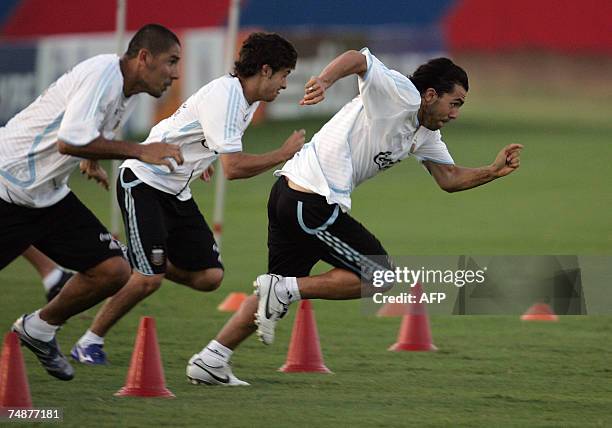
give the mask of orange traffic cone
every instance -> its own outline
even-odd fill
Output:
[[[415,303],[408,304],[408,314],[404,315],[396,343],[389,348],[390,351],[437,351],[436,347],[432,342],[431,331],[427,312],[425,304],[420,302],[421,296],[423,292],[421,284],[417,283],[413,288],[412,295],[416,297]]]
[[[521,320],[528,321],[558,321],[558,317],[549,305],[544,303],[539,303],[532,306],[521,316]]]
[[[397,317],[406,315],[410,313],[410,309],[408,304],[403,303],[387,303],[381,307],[377,312],[377,317]]]
[[[238,292],[231,292],[223,301],[217,308],[219,311],[226,312],[235,312],[239,309],[243,302],[247,297],[246,293]]]
[[[174,394],[165,387],[165,380],[156,333],[155,320],[151,317],[146,316],[141,318],[136,340],[126,380],[125,386],[114,395],[121,396],[158,397],[174,397]]]
[[[315,317],[309,300],[301,300],[294,323],[291,340],[285,364],[278,370],[284,372],[303,372],[332,373],[324,364],[318,334]]]
[[[18,334],[10,332],[5,335],[0,362],[0,416],[4,416],[8,408],[31,408],[32,406],[30,391],[26,373],[25,365],[19,344]]]

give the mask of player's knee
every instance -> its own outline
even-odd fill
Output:
[[[217,268],[212,268],[201,272],[194,277],[191,287],[200,291],[209,292],[213,291],[219,288],[222,282],[224,275],[223,269]]]
[[[144,297],[148,296],[156,291],[160,288],[162,282],[163,276],[159,275],[154,275],[152,276],[141,276],[139,283],[141,292]]]
[[[126,260],[120,257],[114,257],[104,261],[94,268],[94,277],[98,283],[103,284],[109,291],[109,295],[112,295],[127,283],[131,274],[131,270],[129,265]]]

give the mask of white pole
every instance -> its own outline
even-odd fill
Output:
[[[213,230],[216,241],[219,248],[221,247],[221,238],[223,226],[224,210],[226,187],[226,180],[222,168],[221,162],[218,162],[216,177],[215,200],[213,218]],[[224,68],[224,72],[229,72],[232,68],[239,24],[240,0],[231,0],[229,14],[225,43]]]
[[[118,176],[118,172],[120,161],[118,160],[113,160],[111,166],[110,197],[110,206],[111,224],[110,226],[111,232],[114,236],[118,236],[120,229],[120,212],[117,201],[116,184]],[[116,51],[119,56],[123,55],[126,21],[126,6],[127,0],[117,0],[116,27]],[[118,138],[121,137],[120,131],[118,131],[119,135],[115,136]]]

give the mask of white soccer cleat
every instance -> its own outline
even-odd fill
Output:
[[[192,384],[218,385],[227,386],[249,386],[250,384],[239,379],[233,374],[229,364],[219,360],[219,365],[214,365],[212,366],[205,363],[198,353],[191,357],[188,363],[186,370],[187,377]]]
[[[287,313],[288,305],[280,301],[276,293],[276,284],[284,279],[282,276],[271,274],[259,275],[254,283],[255,293],[258,297],[258,308],[255,317],[255,322],[257,326],[257,335],[260,341],[267,345],[272,344],[274,340],[275,328],[277,321],[283,317]]]

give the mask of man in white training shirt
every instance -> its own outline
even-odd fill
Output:
[[[491,165],[479,168],[466,168],[455,165],[438,131],[446,123],[457,118],[468,91],[468,74],[447,58],[438,58],[421,65],[410,78],[387,68],[366,48],[360,52],[350,50],[336,58],[316,77],[307,82],[302,105],[313,105],[323,100],[325,91],[338,79],[354,74],[358,75],[359,95],[343,107],[276,175],[280,176],[272,189],[268,204],[269,231],[268,240],[268,274],[259,276],[255,281],[256,295],[249,297],[213,340],[199,353],[193,356],[187,365],[187,376],[192,379],[199,377],[209,384],[227,384],[219,380],[229,377],[239,382],[231,372],[229,361],[234,349],[255,331],[266,345],[273,342],[275,324],[287,311],[289,304],[301,299],[354,299],[362,296],[362,276],[366,282],[373,270],[392,268],[386,252],[376,237],[348,214],[351,207],[351,193],[359,184],[408,157],[414,157],[424,165],[442,189],[452,192],[473,188],[509,174],[519,167],[521,144],[512,144],[502,149]],[[334,269],[320,275],[310,277],[310,270],[319,259],[329,263]],[[374,260],[366,255],[384,256]]]
[[[180,148],[185,162],[173,170],[137,160],[128,160],[123,163],[117,185],[118,201],[123,213],[130,258],[134,271],[127,284],[104,304],[89,329],[73,348],[71,354],[74,359],[86,364],[105,364],[106,356],[103,350],[104,338],[112,326],[138,303],[159,288],[164,277],[199,291],[213,291],[220,286],[224,271],[213,235],[192,196],[189,184],[199,177],[208,178],[212,164],[219,157],[227,179],[248,178],[259,174],[289,159],[304,145],[304,131],[294,132],[279,149],[259,155],[243,153],[242,137],[261,101],[272,102],[286,85],[287,76],[295,68],[297,54],[292,44],[277,34],[253,33],[244,41],[233,74],[224,76],[210,82],[193,95],[170,117],[159,122],[151,131],[143,145],[156,141],[163,141]]]
[[[104,183],[107,175],[95,159],[118,159],[135,158],[154,164],[172,167],[183,162],[179,147],[161,142],[144,145],[114,139],[116,132],[133,109],[136,94],[145,92],[158,98],[178,75],[180,44],[175,34],[160,25],[150,24],[140,29],[131,40],[127,51],[121,58],[116,55],[98,55],[82,62],[59,78],[29,106],[12,118],[0,132],[0,270],[32,245],[59,264],[77,272],[54,299],[44,307],[17,320],[12,327],[24,345],[33,351],[49,374],[63,380],[73,379],[74,370],[60,351],[55,338],[58,327],[71,317],[93,306],[114,293],[129,280],[130,269],[119,244],[99,221],[77,198],[67,186],[69,175],[78,166],[90,176]]]

